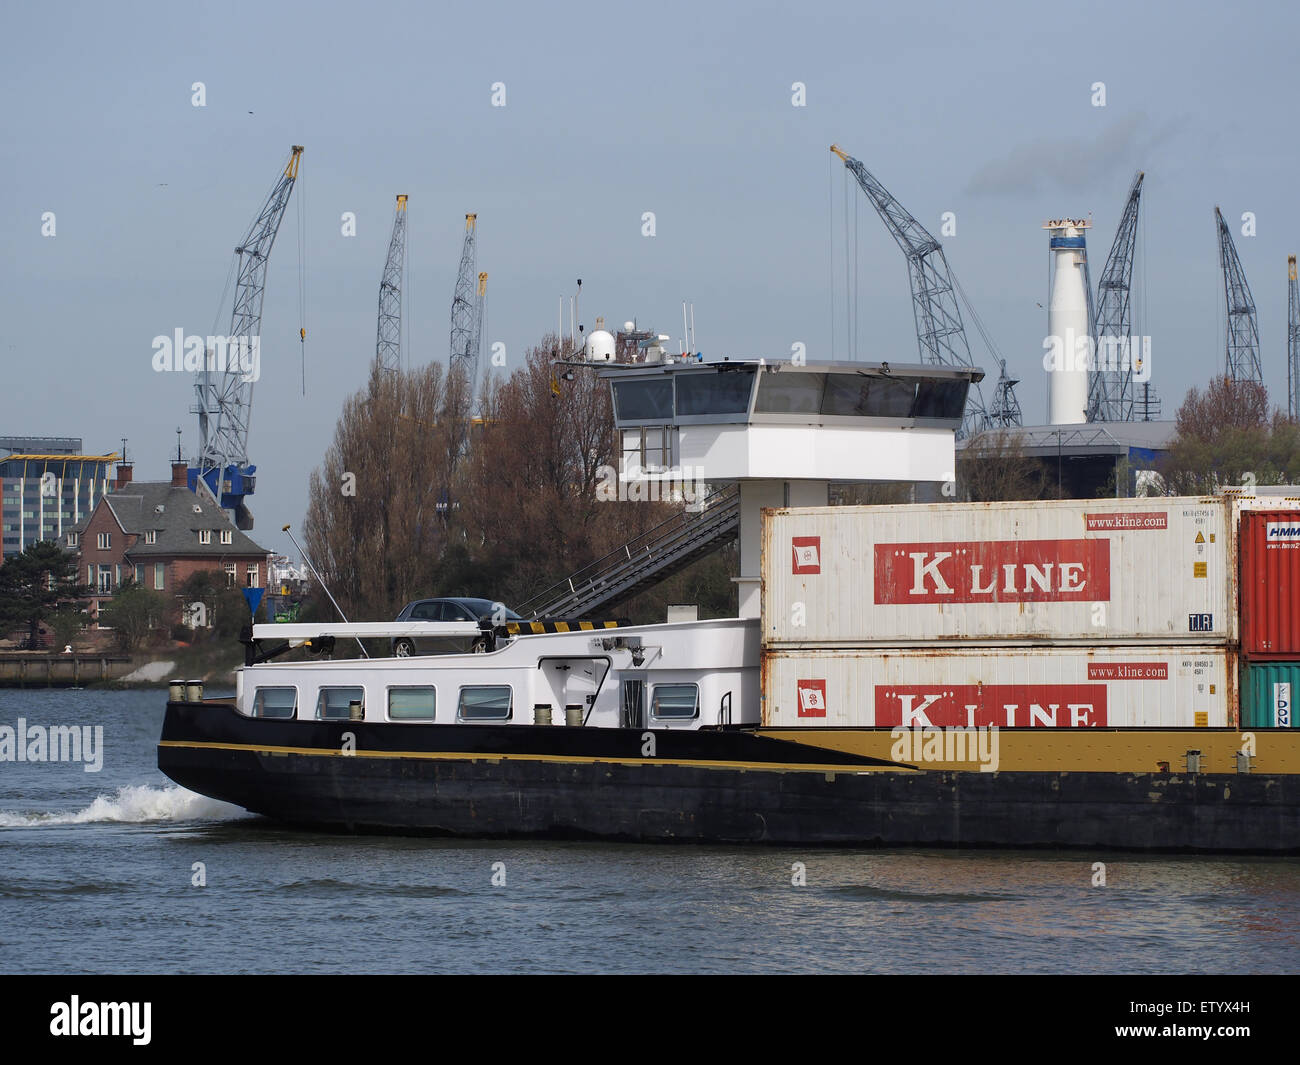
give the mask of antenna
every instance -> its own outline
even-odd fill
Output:
[[[176,461],[179,462],[183,461],[181,450],[181,439],[182,429],[178,426],[176,430],[177,440],[177,457]]]

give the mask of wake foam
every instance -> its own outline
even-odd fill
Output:
[[[242,808],[200,795],[176,785],[156,787],[145,785],[128,785],[119,788],[113,797],[100,795],[87,807],[76,812],[34,813],[0,810],[0,828],[82,824],[105,822],[129,823],[176,822],[199,820],[228,820],[248,816]]]

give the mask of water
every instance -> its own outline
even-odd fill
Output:
[[[103,724],[103,771],[86,773],[79,764],[0,763],[0,971],[9,973],[132,972],[881,972],[1278,973],[1300,968],[1300,861],[1292,859],[1152,858],[1114,854],[975,851],[760,849],[346,837],[289,830],[171,785],[154,764],[165,693],[0,690],[0,724]],[[1097,861],[1106,863],[1106,887],[1091,886]],[[795,862],[805,865],[807,886],[792,886]],[[203,863],[207,886],[192,886],[197,861]]]

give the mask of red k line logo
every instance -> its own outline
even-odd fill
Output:
[[[1104,685],[1069,684],[1065,685],[959,685],[948,687],[937,685],[877,686],[875,690],[875,726],[925,727],[930,726],[955,727],[996,726],[1003,727],[1102,727],[1107,726],[1107,691]]]
[[[874,602],[878,604],[1073,601],[1105,601],[1110,599],[1110,541],[1103,539],[875,544]]]
[[[797,717],[826,718],[826,680],[800,680],[796,682],[798,701]]]
[[[820,574],[820,536],[809,536],[805,537],[792,537],[792,574]]]

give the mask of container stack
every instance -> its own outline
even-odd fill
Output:
[[[1300,510],[1294,499],[1262,508],[1259,502],[1242,501],[1239,505],[1240,582],[1239,587],[1240,624],[1241,720],[1244,728],[1296,727],[1293,698],[1300,693]]]
[[[1238,725],[1237,518],[1253,513],[1240,499],[1168,498],[1082,500],[765,510],[763,531],[763,724],[778,727],[980,726],[1039,728],[1169,728],[1226,727]],[[1272,596],[1246,662],[1260,665],[1257,682],[1277,722],[1277,702],[1300,677],[1300,510],[1250,519],[1250,534],[1278,525],[1295,533],[1294,551],[1260,540],[1260,580],[1242,591],[1244,605]]]

